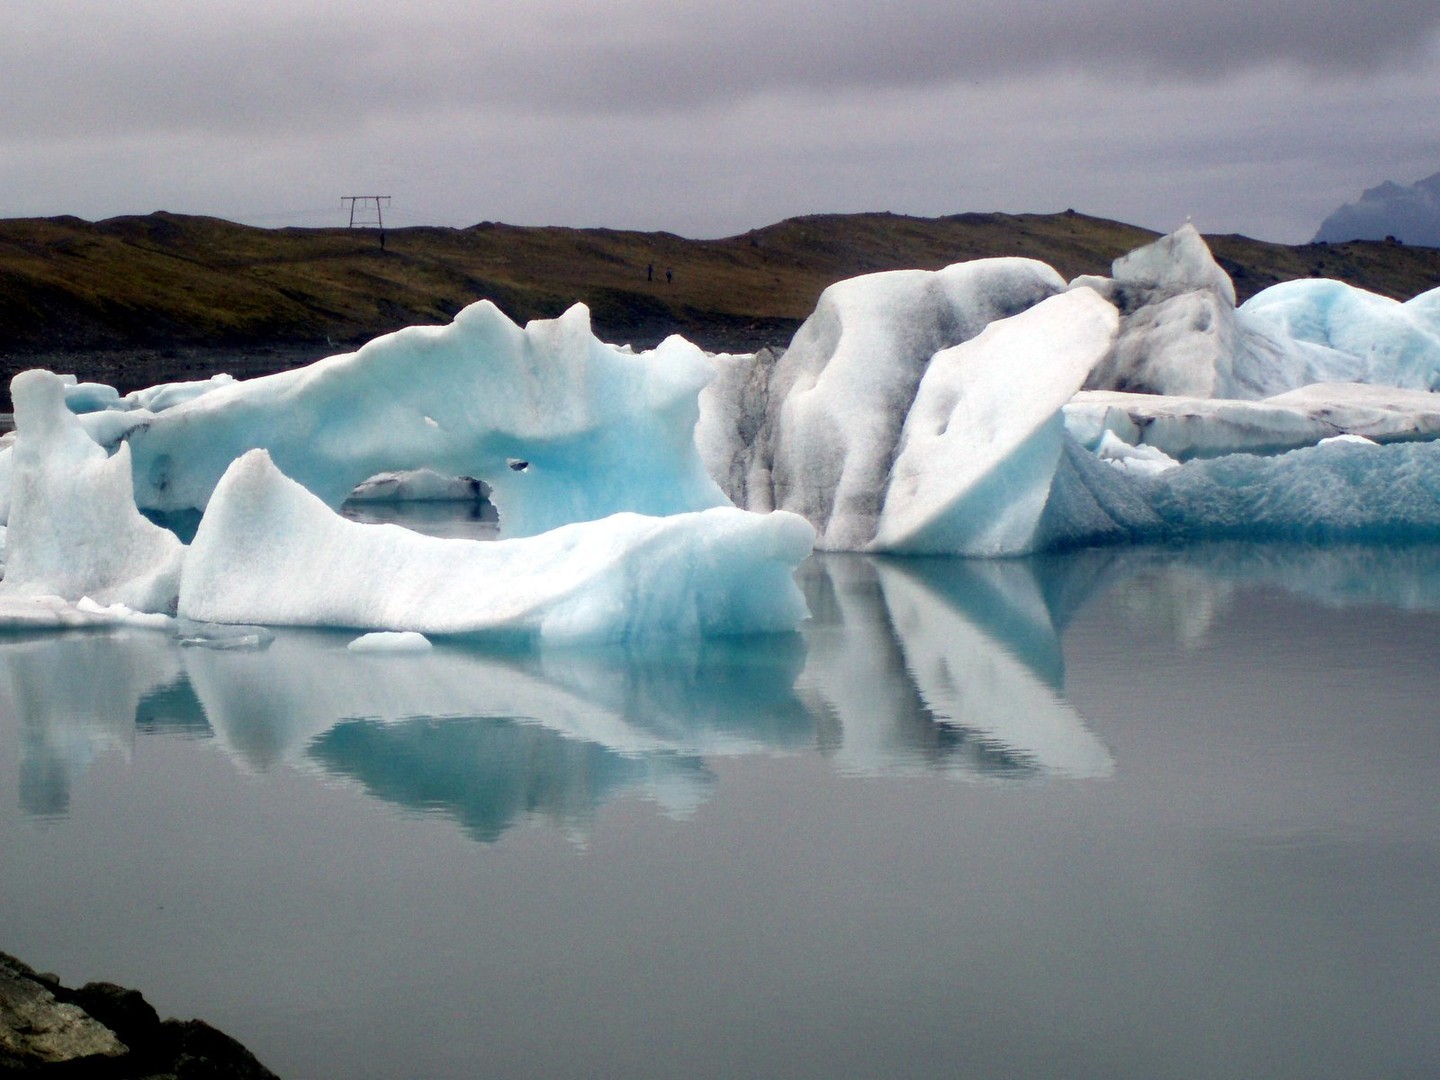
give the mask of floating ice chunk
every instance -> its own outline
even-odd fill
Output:
[[[423,652],[430,650],[432,645],[428,638],[419,633],[411,631],[378,631],[368,633],[356,638],[348,643],[347,649],[353,652],[370,653],[394,653],[399,654]]]
[[[702,636],[793,630],[806,613],[792,574],[811,547],[813,532],[805,522],[789,514],[754,515],[728,507],[662,518],[623,514],[596,522],[560,528],[531,539],[491,542],[428,538],[396,526],[349,523],[279,471],[264,451],[254,451],[237,460],[219,484],[187,557],[178,606],[183,617],[208,621],[409,630],[430,634],[509,633],[551,640],[627,641],[659,636]]]
[[[133,502],[129,452],[124,447],[111,458],[86,435],[78,419],[65,408],[63,380],[48,372],[29,371],[18,374],[11,384],[18,437],[12,451],[12,496],[7,535],[5,591],[33,595],[59,595],[73,601],[89,595],[102,605],[118,603],[141,612],[166,612],[174,607],[184,549],[173,534],[143,518]]]
[[[1134,446],[1122,441],[1114,432],[1106,431],[1096,452],[1101,459],[1128,472],[1149,475],[1155,475],[1179,467],[1180,463],[1155,447],[1147,445]]]
[[[77,601],[75,606],[80,612],[94,616],[104,622],[144,629],[167,631],[172,629],[176,621],[173,616],[156,612],[138,612],[118,602],[107,605],[101,605],[86,595]]]
[[[350,502],[413,502],[478,501],[489,497],[491,489],[485,482],[468,476],[457,477],[445,476],[428,469],[399,472],[386,472],[370,478],[358,485],[346,499]]]
[[[176,641],[182,646],[199,648],[216,651],[256,651],[268,648],[274,642],[274,633],[265,627],[252,625],[211,623],[180,618],[175,621],[173,633]]]
[[[220,387],[161,413],[129,435],[139,505],[161,511],[203,507],[228,464],[252,448],[266,448],[283,471],[334,507],[340,505],[358,483],[381,472],[429,468],[446,475],[478,477],[491,484],[506,536],[531,535],[569,522],[597,519],[622,510],[661,515],[724,505],[725,497],[705,472],[693,442],[698,392],[714,375],[701,350],[676,336],[639,356],[602,343],[590,331],[588,310],[578,304],[557,320],[535,320],[522,330],[486,300],[462,310],[448,327],[413,327],[376,339],[352,354],[331,357],[303,368]],[[508,468],[509,461],[524,461],[525,469]]]
[[[1119,322],[1115,308],[1091,289],[1081,289],[1054,296],[1018,315],[991,323],[978,337],[935,355],[925,374],[904,424],[872,549],[911,553],[1003,555],[1029,551],[1061,451],[1064,426],[1060,411],[1112,343]]]
[[[801,514],[817,528],[820,547],[842,550],[863,548],[875,535],[889,470],[906,416],[933,354],[975,336],[992,321],[1013,315],[1064,289],[1063,279],[1044,263],[1022,259],[987,259],[954,265],[935,272],[908,270],[866,275],[830,285],[771,372],[763,390],[728,408],[714,407],[715,415],[736,417],[737,427],[723,438],[706,436],[707,464],[716,477],[729,483],[732,500],[753,510],[786,509]]]

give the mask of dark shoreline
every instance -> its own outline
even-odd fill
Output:
[[[103,982],[90,982],[77,989],[66,988],[53,974],[38,972],[14,957],[0,951],[0,1075],[19,1078],[67,1078],[99,1080],[277,1080],[275,1075],[237,1041],[200,1020],[162,1019],[138,991]]]
[[[241,379],[248,379],[301,367],[328,356],[353,351],[357,344],[325,343],[271,344],[249,348],[238,346],[167,346],[81,350],[0,353],[0,404],[8,409],[10,380],[21,371],[40,368],[60,374],[74,374],[80,382],[97,382],[115,387],[122,394],[170,382],[202,380],[223,372]]]

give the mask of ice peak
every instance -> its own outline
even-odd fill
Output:
[[[1118,282],[1155,288],[1173,294],[1210,288],[1234,307],[1237,301],[1233,283],[1228,275],[1216,262],[1206,242],[1191,222],[1187,222],[1176,231],[1116,259],[1112,264],[1112,276]]]

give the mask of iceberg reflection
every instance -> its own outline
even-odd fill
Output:
[[[814,624],[808,635],[810,649],[803,685],[828,728],[827,748],[842,771],[865,774],[938,768],[966,775],[1017,778],[1054,774],[1077,777],[1107,776],[1114,770],[1112,758],[1059,693],[1064,671],[1059,641],[1030,561],[890,560],[836,556],[815,564],[806,583]]]
[[[602,804],[619,797],[648,798],[672,814],[685,814],[707,801],[717,781],[710,763],[724,757],[818,752],[847,775],[943,773],[975,778],[1105,777],[1116,768],[1110,753],[1065,699],[1062,632],[1073,616],[1099,595],[1114,592],[1117,615],[1181,651],[1204,641],[1212,621],[1243,587],[1277,588],[1335,608],[1364,604],[1440,611],[1440,546],[1398,548],[1223,544],[1192,547],[1103,549],[1023,560],[881,559],[857,555],[816,556],[799,573],[813,616],[803,634],[707,641],[645,650],[516,648],[512,651],[446,641],[423,655],[360,654],[347,650],[348,633],[283,630],[266,650],[185,649],[163,634],[130,628],[0,636],[0,709],[11,725],[0,737],[17,751],[19,805],[34,817],[65,816],[74,786],[91,763],[114,750],[128,757],[138,734],[207,738],[245,772],[259,775],[282,765],[342,780],[396,807],[452,816],[475,839],[491,841],[522,820],[537,819],[582,832]]]

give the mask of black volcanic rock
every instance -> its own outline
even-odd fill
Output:
[[[1390,181],[1364,191],[1359,201],[1342,206],[1325,219],[1315,237],[1315,242],[1341,243],[1353,240],[1382,240],[1392,238],[1405,244],[1440,248],[1440,172],[1407,187]]]
[[[52,975],[38,973],[13,957],[0,952],[0,1075],[68,1080],[277,1080],[239,1042],[200,1021],[161,1020],[140,992],[97,981],[74,991],[65,987]]]

